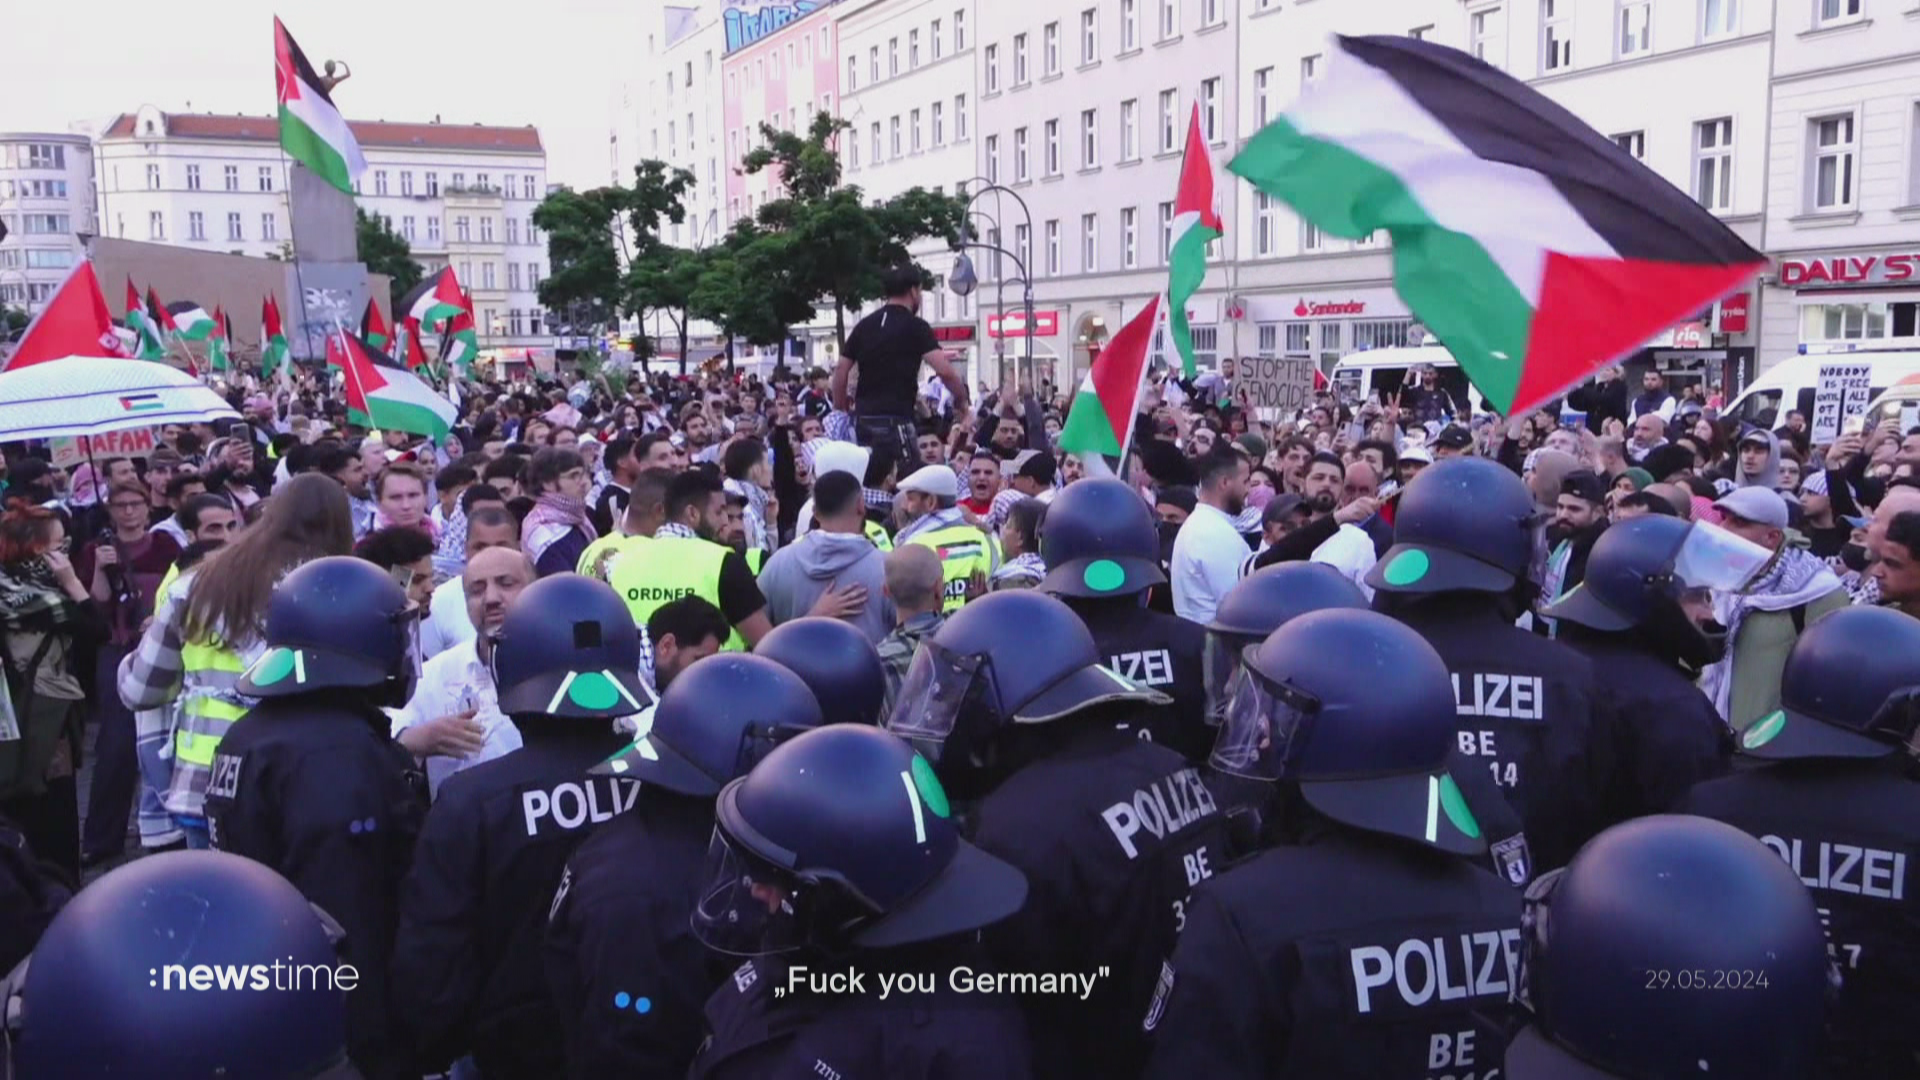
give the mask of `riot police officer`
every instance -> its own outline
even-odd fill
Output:
[[[1167,582],[1160,563],[1160,543],[1151,508],[1122,480],[1104,478],[1080,480],[1061,490],[1049,507],[1040,531],[1041,556],[1049,570],[1040,589],[1061,599],[1080,617],[1093,636],[1100,657],[1119,674],[1172,697],[1174,708],[1156,712],[1145,724],[1153,739],[1184,754],[1191,762],[1205,761],[1213,736],[1202,720],[1206,692],[1202,666],[1206,635],[1198,624],[1147,608],[1148,591]]]
[[[687,1074],[693,1080],[772,1076],[883,1077],[896,1080],[966,1077],[1025,1078],[1034,1074],[1019,1011],[1006,994],[977,994],[994,986],[972,931],[1007,918],[1027,900],[1027,880],[1018,870],[961,839],[949,801],[929,763],[898,738],[871,726],[840,724],[802,733],[768,753],[747,775],[729,783],[718,796],[710,882],[701,891],[693,922],[695,934],[717,953],[754,956],[724,980],[705,1008],[711,1035]]]
[[[1456,744],[1460,753],[1505,792],[1525,827],[1525,840],[1489,851],[1511,880],[1524,880],[1528,869],[1563,865],[1583,841],[1600,829],[1606,758],[1596,753],[1609,729],[1597,691],[1594,665],[1568,648],[1517,628],[1513,622],[1530,608],[1536,586],[1527,578],[1540,526],[1527,485],[1509,470],[1483,458],[1456,458],[1423,469],[1400,495],[1394,522],[1394,543],[1365,579],[1376,592],[1376,607],[1417,630],[1435,648],[1451,673],[1457,708]]]
[[[213,846],[260,862],[279,873],[339,921],[348,933],[347,957],[364,979],[347,998],[351,1053],[364,1072],[377,1076],[406,1076],[412,1060],[400,1018],[389,1007],[387,982],[400,890],[426,810],[426,783],[413,758],[392,740],[390,721],[381,708],[401,706],[411,694],[419,611],[391,576],[365,560],[340,556],[316,559],[288,574],[269,599],[264,638],[268,648],[241,676],[236,689],[261,703],[229,730],[213,760],[204,803]]]
[[[1697,785],[1680,806],[1684,811],[1723,820],[1757,837],[1783,859],[1814,894],[1844,978],[1827,1061],[1830,1076],[1908,1076],[1920,1069],[1920,1035],[1912,1021],[1920,1004],[1920,903],[1909,883],[1909,868],[1920,852],[1920,773],[1907,747],[1918,719],[1910,697],[1920,682],[1920,621],[1888,607],[1855,607],[1839,609],[1807,626],[1787,658],[1781,685],[1782,708],[1743,731],[1739,754],[1763,766]]]
[[[1545,875],[1529,889],[1520,940],[1517,996],[1530,1022],[1512,1038],[1503,1075],[1511,1080],[1544,1080],[1716,1076],[1756,1080],[1801,1080],[1818,1075],[1820,1039],[1838,974],[1829,963],[1812,897],[1774,854],[1734,828],[1695,816],[1657,815],[1614,826],[1590,841],[1564,870]],[[1842,1074],[1854,1076],[1912,1075],[1905,1072]],[[1511,972],[1515,950],[1508,949],[1506,970]]]
[[[632,807],[638,784],[625,777],[588,777],[587,771],[629,742],[613,731],[613,719],[640,712],[647,691],[639,684],[639,635],[626,605],[605,583],[563,573],[530,584],[509,609],[492,647],[490,665],[500,707],[522,733],[522,748],[453,775],[444,783],[426,819],[415,864],[403,887],[394,969],[395,998],[415,1026],[422,1056],[437,1066],[468,1052],[487,1080],[553,1076],[561,1071],[562,1042],[540,965],[540,946],[549,905],[568,858],[592,829]]]
[[[1469,859],[1485,852],[1485,839],[1448,768],[1456,729],[1449,673],[1437,653],[1411,629],[1375,612],[1325,609],[1295,618],[1246,655],[1246,674],[1228,707],[1212,763],[1221,770],[1278,782],[1286,842],[1198,885],[1186,906],[1185,926],[1141,1025],[1154,1036],[1149,1078],[1299,1077],[1316,1079],[1495,1074],[1501,1064],[1513,949],[1519,933],[1521,896]]]
[[[1685,591],[1715,583],[1684,580],[1676,569],[1689,542],[1703,539],[1692,524],[1671,517],[1650,515],[1616,523],[1604,532],[1590,550],[1584,581],[1543,613],[1560,622],[1559,637],[1607,673],[1607,695],[1614,704],[1616,776],[1605,810],[1612,821],[1670,811],[1695,783],[1724,773],[1731,754],[1732,733],[1694,682],[1697,672],[1717,658],[1719,645],[1698,629],[1681,604]],[[1707,560],[1685,559],[1687,568],[1707,566]]]
[[[347,1061],[347,998],[366,989],[361,979],[350,986],[336,948],[341,930],[284,879],[256,861],[215,851],[178,851],[152,855],[117,868],[80,892],[54,920],[30,957],[0,986],[0,1009],[11,1026],[12,1068],[0,1071],[21,1080],[77,1080],[94,1077],[228,1077],[234,1080],[342,1080],[359,1075]],[[238,971],[250,992],[204,992],[206,980]]]
[[[1047,1077],[1124,1077],[1138,1074],[1144,1047],[1136,1022],[1152,991],[1158,964],[1180,928],[1187,894],[1195,883],[1224,866],[1229,856],[1227,821],[1198,770],[1172,749],[1139,737],[1150,708],[1168,699],[1105,668],[1087,628],[1065,604],[1036,590],[997,592],[971,602],[922,642],[899,692],[888,727],[927,749],[947,787],[977,801],[970,812],[972,840],[1027,873],[1035,892],[1023,911],[985,934],[990,953],[1008,971],[1039,973],[1109,971],[1085,1001],[1070,995],[1035,995],[1025,999],[1039,1073]]]
[[[820,617],[805,617],[780,624],[757,644],[753,654],[772,660],[798,675],[821,705],[825,723],[858,723],[877,725],[884,719],[880,714],[886,691],[885,674],[876,646],[858,628],[842,620]]]
[[[723,786],[748,772],[775,744],[823,722],[815,696],[795,673],[762,656],[727,653],[698,660],[673,681],[654,710],[651,728],[626,749],[590,771],[594,775],[631,777],[642,783],[634,808],[602,826],[573,853],[547,916],[546,971],[565,1037],[568,1075],[581,1078],[684,1076],[700,1041],[702,1008],[726,973],[692,935],[689,922],[709,868],[705,860],[714,828],[714,800]],[[763,649],[783,632],[784,626],[761,641]]]

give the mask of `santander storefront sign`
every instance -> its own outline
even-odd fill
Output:
[[[1351,300],[1335,302],[1310,302],[1301,297],[1293,310],[1293,314],[1299,318],[1329,317],[1359,315],[1364,313],[1366,306],[1364,301]]]

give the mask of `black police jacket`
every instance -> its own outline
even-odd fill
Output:
[[[413,1057],[403,1028],[408,1016],[389,1007],[389,974],[401,883],[413,854],[427,803],[425,779],[411,756],[391,740],[389,720],[376,708],[302,697],[264,700],[225,734],[213,761],[204,804],[212,846],[269,865],[336,920],[346,932],[343,961],[357,969],[358,985],[346,998],[350,1055],[370,1077],[408,1076]]]
[[[1145,1046],[1137,1022],[1152,992],[1160,962],[1184,923],[1188,894],[1196,883],[1225,868],[1230,857],[1227,821],[1198,770],[1171,749],[1138,738],[1138,730],[1110,722],[1113,712],[1053,722],[1075,726],[1058,732],[1059,746],[1017,771],[979,802],[972,841],[1024,871],[1030,887],[1023,910],[984,932],[990,955],[1006,971],[1042,974],[1095,973],[1101,975],[1086,1001],[1074,995],[1042,994],[1022,998],[1034,1039],[1036,1072],[1050,1078],[1093,1077],[1110,1080],[1138,1074]]]
[[[1391,614],[1421,634],[1439,653],[1453,677],[1457,719],[1457,762],[1466,771],[1477,769],[1504,791],[1522,821],[1535,872],[1564,865],[1583,843],[1603,827],[1602,807],[1608,767],[1604,734],[1609,728],[1597,696],[1595,667],[1572,649],[1516,628],[1488,597],[1465,593],[1391,605]],[[1471,807],[1474,788],[1467,788]]]
[[[1830,1028],[1830,1077],[1920,1076],[1920,958],[1920,907],[1913,870],[1920,865],[1920,788],[1903,753],[1889,747],[1889,758],[1860,761],[1806,760],[1771,763],[1695,786],[1676,809],[1725,821],[1759,838],[1794,869],[1811,891],[1826,923],[1830,950],[1841,969],[1842,987]]]
[[[1206,632],[1200,624],[1146,608],[1131,597],[1114,601],[1074,599],[1067,601],[1090,630],[1102,661],[1119,674],[1173,697],[1173,708],[1155,710],[1144,719],[1153,741],[1178,751],[1191,762],[1204,762],[1211,752],[1216,732],[1205,720],[1206,699],[1203,666]]]
[[[855,1080],[1023,1080],[1035,1074],[1023,1016],[1008,994],[982,991],[981,980],[993,970],[977,947],[963,938],[922,946],[853,955],[836,963],[804,954],[753,959],[735,969],[706,1004],[710,1033],[687,1075],[690,1080],[768,1080],[804,1077]],[[912,971],[913,991],[883,991],[880,974]]]
[[[602,825],[573,852],[548,914],[544,968],[565,1041],[567,1075],[585,1080],[616,1076],[640,1080],[684,1077],[700,1042],[704,1004],[730,969],[694,937],[689,920],[709,872],[706,857],[715,819],[712,799],[689,798],[644,785],[633,809]]]
[[[1569,643],[1589,658],[1602,679],[1602,691],[1613,730],[1611,756],[1615,779],[1609,786],[1604,825],[1609,825],[1644,815],[1667,812],[1694,784],[1726,773],[1733,750],[1733,734],[1706,697],[1677,663],[1649,650],[1629,633],[1568,636]]]
[[[629,778],[586,776],[587,770],[628,743],[604,721],[524,717],[515,720],[525,740],[520,749],[453,775],[442,786],[425,822],[415,862],[403,886],[394,964],[394,997],[401,1012],[412,1019],[423,1061],[439,1066],[469,1052],[487,1080],[548,1079],[562,1072],[562,1040],[540,961],[545,921],[567,860],[591,829],[631,807],[639,785]]]
[[[1521,894],[1477,866],[1418,845],[1329,825],[1304,846],[1274,848],[1195,888],[1184,930],[1141,1022],[1154,1041],[1146,1075],[1151,1080],[1287,1078],[1323,1080],[1502,1075],[1512,989],[1521,951]]]

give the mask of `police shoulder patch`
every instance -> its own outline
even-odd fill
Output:
[[[1175,970],[1169,961],[1164,960],[1155,988],[1148,1012],[1142,1024],[1142,1031],[1153,1032],[1162,1017],[1175,983]]]
[[[1495,864],[1511,884],[1518,888],[1523,888],[1532,880],[1530,854],[1524,834],[1518,833],[1491,845],[1489,849]]]

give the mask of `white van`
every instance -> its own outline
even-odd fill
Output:
[[[1331,374],[1332,383],[1342,402],[1357,404],[1376,394],[1383,398],[1395,393],[1415,367],[1430,366],[1436,370],[1438,384],[1460,405],[1466,405],[1474,414],[1484,410],[1484,403],[1480,394],[1469,382],[1448,350],[1440,345],[1375,348],[1340,357]]]
[[[1811,420],[1821,363],[1847,362],[1871,364],[1871,392],[1876,399],[1889,388],[1909,376],[1920,375],[1920,351],[1861,352],[1795,355],[1763,371],[1722,413],[1738,417],[1745,424],[1772,430],[1778,426],[1786,411],[1798,410]]]

